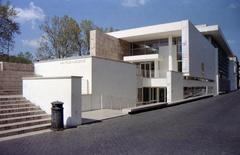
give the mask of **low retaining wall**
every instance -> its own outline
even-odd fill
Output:
[[[82,95],[82,110],[83,112],[87,111],[103,109],[108,109],[121,110],[125,108],[129,108],[134,107],[136,106],[136,102],[134,99],[128,98],[119,97],[113,96],[109,96],[105,94],[90,94],[88,95]]]
[[[23,96],[38,106],[40,106],[43,110],[49,114],[51,114],[51,107],[52,107],[51,103],[54,101],[60,101],[64,103],[63,105],[64,109],[64,125],[68,127],[75,126],[81,124],[81,97],[81,77],[71,76],[69,77],[41,77],[23,78]]]

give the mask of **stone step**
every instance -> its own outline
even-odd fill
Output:
[[[0,119],[0,124],[5,124],[18,122],[25,121],[34,120],[47,118],[51,119],[50,115],[49,115],[45,113],[41,114],[33,115],[26,116],[14,117],[10,118],[6,118]]]
[[[0,103],[7,102],[14,102],[25,101],[29,101],[24,98],[16,98],[10,99],[6,100],[8,99],[2,99],[2,101],[0,97]]]
[[[40,108],[36,106],[30,106],[32,107],[28,107],[14,108],[4,109],[0,109],[0,114],[13,113],[18,112],[22,112],[35,110],[39,110]]]
[[[2,89],[0,87],[0,93],[14,92],[18,92],[23,90],[22,89],[21,86],[13,88],[7,87],[6,85],[6,87]],[[7,95],[8,95],[8,94],[7,93]]]
[[[42,119],[34,120],[33,120],[18,122],[6,124],[1,124],[0,127],[0,131],[7,130],[9,130],[19,128],[30,126],[43,124],[50,123],[51,123],[51,119],[47,118]]]
[[[15,100],[25,100],[25,98],[19,95],[2,95],[4,96],[0,96],[0,101],[9,101],[12,100],[10,101]]]
[[[8,113],[0,114],[0,119],[7,118],[16,117],[27,116],[31,115],[44,114],[45,112],[41,110],[33,110],[31,111],[18,112],[12,113]]]
[[[5,93],[0,93],[0,95],[14,95],[21,94],[21,92],[3,92]]]
[[[0,101],[0,105],[5,105],[14,104],[18,104],[31,103],[29,101],[22,99],[24,100],[14,100],[10,101],[12,100],[7,101],[9,100],[5,101]]]
[[[4,91],[0,92],[0,95],[13,95],[22,94],[22,91],[20,90],[16,91]]]
[[[23,134],[29,132],[37,131],[41,130],[48,129],[52,126],[51,125],[50,123],[45,123],[47,124],[36,125],[25,127],[13,129],[8,130],[0,131],[0,137],[13,136],[11,135]]]
[[[34,106],[35,105],[28,103],[24,102],[21,104],[15,104],[17,103],[11,104],[12,103],[8,104],[0,104],[0,109],[4,109],[15,108],[28,107]]]
[[[14,84],[16,83],[12,83],[10,84],[6,83],[0,86],[0,92],[14,91],[18,91],[22,89],[22,85],[23,84],[19,83]]]

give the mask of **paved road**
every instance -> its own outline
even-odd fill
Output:
[[[189,103],[148,112],[113,119],[94,124],[81,126],[80,128],[71,129],[60,132],[54,132],[2,142],[0,144],[0,155],[8,154],[31,155],[37,154],[48,155],[60,155],[64,154],[68,155],[87,154],[109,154],[113,155],[120,154],[180,154],[186,155],[214,154],[218,155],[233,154],[240,154],[240,91],[232,93]]]

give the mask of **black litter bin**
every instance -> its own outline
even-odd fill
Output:
[[[52,105],[52,109],[51,107],[52,112],[51,119],[51,126],[52,130],[62,130],[64,128],[63,119],[63,102],[56,101],[51,103]]]

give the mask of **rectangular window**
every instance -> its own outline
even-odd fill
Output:
[[[178,72],[182,72],[182,61],[178,61]]]

